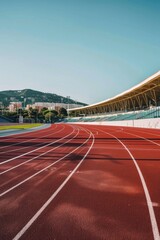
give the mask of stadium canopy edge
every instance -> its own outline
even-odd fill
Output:
[[[154,74],[135,86],[126,91],[125,91],[120,94],[116,95],[116,96],[94,104],[78,108],[73,108],[68,110],[69,115],[73,117],[84,116],[88,116],[92,115],[103,114],[119,112],[123,112],[141,110],[148,109],[152,107],[155,107],[160,106],[160,71],[159,71]]]

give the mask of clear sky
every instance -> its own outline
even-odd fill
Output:
[[[73,99],[87,103],[95,103],[114,96],[126,90],[140,82],[154,73],[160,70],[160,0],[49,0],[0,0],[0,91],[14,89],[19,90],[27,88],[54,93],[65,96],[69,96]]]

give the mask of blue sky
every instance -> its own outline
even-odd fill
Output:
[[[114,96],[135,85],[154,73],[160,70],[160,4],[160,0],[135,0],[133,1],[127,0],[47,0],[43,1],[39,0],[25,1],[19,0],[0,0],[0,90],[17,89],[29,88],[46,92],[50,92],[65,96],[69,96],[73,99],[88,103],[95,103]]]

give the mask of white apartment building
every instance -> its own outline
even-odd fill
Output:
[[[22,108],[22,102],[10,102],[9,109],[10,112],[14,112],[17,111],[17,110]]]
[[[33,104],[28,104],[26,107],[26,109],[29,109],[31,107],[34,109],[38,109],[40,112],[43,107],[44,109],[44,107],[49,109],[50,110],[54,110],[58,111],[60,108],[64,108],[66,109],[80,107],[83,105],[74,104],[58,103],[41,102],[40,102],[37,102]]]

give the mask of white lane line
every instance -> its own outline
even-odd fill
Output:
[[[57,195],[64,187],[70,179],[80,166],[89,153],[92,148],[94,144],[95,138],[94,140],[94,136],[91,132],[90,135],[89,140],[92,135],[93,139],[92,137],[92,143],[87,152],[76,167],[74,169],[59,187],[51,196],[45,203],[36,213],[28,222],[18,233],[13,239],[14,240],[18,240],[30,227],[37,219],[48,206],[54,199]]]
[[[11,148],[9,147],[14,146],[21,145],[23,143],[34,141],[38,139],[41,139],[41,137],[37,137],[39,138],[34,138],[24,141],[17,143],[12,144],[1,148],[1,149],[4,148],[2,149],[7,148]],[[27,147],[22,147],[14,149],[0,152],[0,155],[3,154],[7,152],[7,153],[16,151],[28,148],[31,146],[25,146]],[[62,131],[63,131],[64,128],[60,129],[59,131],[45,135],[43,135],[43,139],[45,137],[52,136]],[[38,143],[34,145],[34,147],[37,146],[41,145],[43,143]]]
[[[0,149],[2,149],[15,145],[20,144],[18,143],[13,143],[12,145],[2,146],[1,145]],[[11,138],[6,138],[8,139],[3,139],[3,143],[5,140],[5,144],[6,143],[11,140]],[[13,138],[12,136],[12,140],[13,139],[15,139],[13,140],[21,138],[24,136],[20,136]],[[50,129],[46,129],[43,133],[44,133],[52,131]],[[31,139],[27,140],[27,141],[31,141],[29,140]],[[36,135],[39,133],[34,134]],[[53,128],[54,130],[56,129],[54,128]],[[26,137],[25,135],[24,138]],[[0,143],[2,142],[1,140]],[[26,142],[25,140],[24,142]],[[31,135],[31,132],[30,133]],[[32,134],[33,136],[33,133]],[[36,139],[36,138],[35,137],[35,139]]]
[[[56,143],[71,135],[74,131],[74,127],[73,130],[70,134],[69,134],[64,137],[52,142],[41,147],[35,149],[31,151],[25,153],[12,158],[4,161],[0,163],[0,165],[1,165],[14,160],[18,158],[22,157],[34,152],[49,146],[53,144],[54,143]]]
[[[158,128],[157,130],[156,128],[157,133],[155,131],[154,133],[152,128],[152,131],[151,129],[152,132],[149,131],[143,131],[145,130],[141,131],[143,130],[140,131],[139,129],[135,128],[134,131],[135,132],[149,134],[155,136],[160,137],[160,130]],[[158,130],[159,130],[159,134],[156,134],[158,133]],[[146,130],[148,130],[147,128]]]
[[[5,191],[0,194],[0,197],[4,196],[4,195],[13,190],[24,183],[31,179],[39,174],[43,172],[47,169],[54,165],[68,156],[72,153],[79,149],[81,147],[88,141],[89,141],[90,137],[90,135],[86,141],[85,141],[79,146],[64,156],[59,159],[53,163],[42,169],[36,173],[34,174],[22,181],[12,187]]]
[[[142,173],[138,164],[130,151],[124,143],[119,139],[115,136],[109,133],[102,130],[99,130],[115,138],[116,140],[117,138],[117,141],[121,143],[121,144],[126,150],[130,156],[134,163],[140,178],[143,188],[145,195],[148,208],[149,212],[150,219],[152,228],[153,236],[154,236],[154,240],[160,240],[160,236],[158,226],[155,215],[151,199],[146,183]]]
[[[12,146],[19,145],[19,144],[35,140],[41,138],[39,137],[34,138],[36,137],[29,139],[30,140],[23,141],[16,143],[14,143],[10,145],[0,147],[0,150],[3,149],[7,148],[8,146],[8,148]],[[47,136],[49,135],[43,135],[49,132],[50,132],[52,131],[50,130],[55,131],[56,128],[52,128],[54,129],[49,129],[48,131],[48,129],[44,132],[40,134],[44,134],[42,135]],[[4,140],[5,140],[5,144],[6,142],[7,144],[8,140],[11,140],[11,138],[8,139],[5,139],[3,140],[4,143]],[[17,138],[12,138],[13,139],[16,140],[14,139],[19,139],[19,137],[15,137]],[[62,131],[64,128],[64,127],[61,129],[57,131],[61,131],[60,130]],[[40,133],[38,131],[38,133],[36,135]],[[24,139],[26,136],[23,137]],[[22,136],[20,136],[21,138],[22,138]],[[53,134],[56,132],[52,133]],[[2,153],[1,151],[0,153]],[[33,136],[33,133],[32,134]]]
[[[127,133],[129,132],[124,131],[125,133],[130,135],[135,136],[139,138],[152,143],[158,146],[160,146],[160,144],[157,143],[147,138],[142,137],[138,135],[131,133]],[[160,137],[160,136],[159,135],[159,137]]]
[[[56,149],[64,145],[72,140],[79,134],[79,129],[78,131],[74,137],[65,142],[61,144],[56,147],[53,148],[38,155],[19,164],[6,170],[2,172],[0,172],[0,175],[2,175],[10,171],[23,165],[40,157],[47,154],[47,153],[51,152]],[[71,135],[73,133],[72,131]]]
[[[10,138],[10,136],[12,136],[12,138],[17,139],[17,138],[32,134],[35,132],[44,131],[50,127],[51,125],[46,126],[48,127],[40,128],[38,127],[34,128],[30,128],[30,130],[28,129],[29,132],[24,131],[16,133],[3,136],[0,136],[0,143],[1,142],[4,141],[4,139],[3,139],[4,137],[6,142],[7,139],[7,141],[11,139]],[[14,135],[16,137],[13,137]],[[7,138],[5,137],[9,137],[9,138]],[[2,141],[1,140],[2,139]]]

